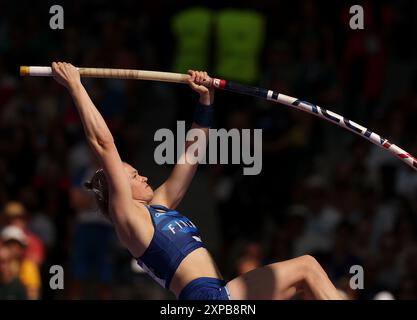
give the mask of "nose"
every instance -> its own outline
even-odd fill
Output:
[[[148,180],[148,178],[146,177],[142,177],[142,181],[145,182],[149,181]]]

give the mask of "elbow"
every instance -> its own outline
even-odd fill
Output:
[[[99,158],[103,157],[106,154],[112,150],[116,148],[113,139],[89,139],[89,142],[90,146]]]
[[[114,148],[115,144],[112,135],[103,135],[105,136],[97,137],[90,137],[89,140],[91,145],[97,150],[107,150],[111,148]]]
[[[101,138],[97,139],[97,143],[104,149],[106,149],[110,147],[114,147],[115,144],[112,135],[106,135],[108,136],[99,137]]]

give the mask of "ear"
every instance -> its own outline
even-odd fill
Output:
[[[93,187],[92,182],[89,181],[85,181],[87,182],[83,182],[85,183],[83,184],[86,189],[91,190],[92,190]]]

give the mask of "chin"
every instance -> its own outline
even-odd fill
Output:
[[[151,202],[154,196],[153,190],[148,197],[148,201]]]

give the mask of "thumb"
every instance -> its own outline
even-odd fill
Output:
[[[200,85],[198,85],[192,81],[189,81],[189,84],[193,90],[198,91],[200,91],[201,90]]]

